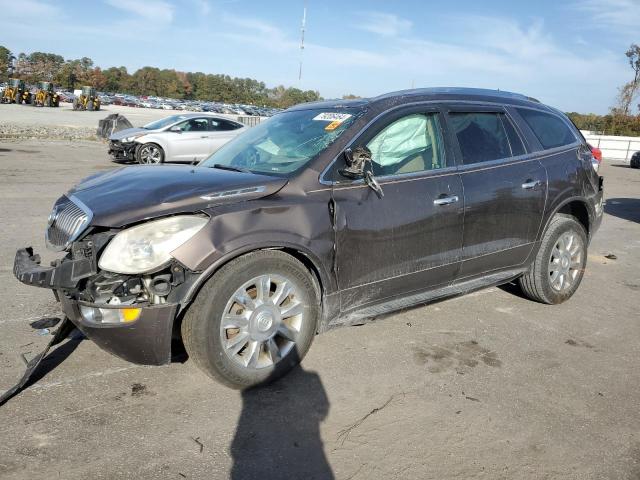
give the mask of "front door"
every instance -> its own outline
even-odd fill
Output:
[[[414,107],[387,114],[365,131],[352,145],[367,145],[372,153],[372,170],[384,192],[384,198],[378,198],[375,192],[360,180],[353,181],[337,175],[333,191],[336,231],[336,268],[343,312],[452,282],[458,270],[462,248],[463,194],[461,181],[451,154],[444,141],[442,115],[431,107]],[[338,164],[344,165],[344,160],[340,158]]]
[[[169,141],[171,154],[170,161],[190,162],[197,161],[204,159],[210,153],[209,122],[208,118],[192,118],[179,124],[180,132],[166,132],[171,136]]]
[[[465,106],[449,108],[448,121],[459,148],[458,153],[461,160],[460,173],[464,190],[464,230],[462,260],[459,277],[463,279],[488,272],[522,265],[531,253],[541,222],[546,200],[547,184],[546,171],[539,161],[527,153],[520,135],[505,110],[500,107],[474,107]]]

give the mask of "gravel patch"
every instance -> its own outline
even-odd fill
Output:
[[[0,139],[44,139],[67,140],[77,141],[78,140],[85,140],[96,141],[100,140],[96,135],[96,128],[85,127],[65,126],[33,125],[2,123],[0,126]]]

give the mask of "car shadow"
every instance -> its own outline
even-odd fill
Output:
[[[640,198],[608,198],[604,208],[605,213],[619,218],[637,223],[640,223]]]
[[[269,385],[247,389],[242,392],[242,410],[231,446],[231,452],[233,463],[230,478],[235,480],[256,478],[267,479],[293,478],[300,479],[333,479],[334,475],[324,452],[323,444],[320,434],[320,424],[326,417],[329,411],[329,402],[320,378],[317,373],[304,370],[299,364],[282,380]]]

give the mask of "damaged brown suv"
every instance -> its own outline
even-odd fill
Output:
[[[581,282],[587,258],[587,247],[602,218],[602,179],[597,175],[588,144],[564,114],[528,97],[504,92],[469,89],[421,89],[390,94],[367,100],[322,102],[300,105],[277,115],[242,134],[196,166],[131,166],[88,177],[55,203],[46,232],[47,245],[63,255],[49,267],[41,266],[32,249],[18,250],[13,272],[25,284],[52,289],[67,318],[100,347],[133,363],[164,364],[172,359],[172,346],[182,341],[189,355],[200,368],[229,386],[244,388],[277,378],[303,358],[316,333],[408,306],[517,279],[527,297],[550,305],[569,299]]]

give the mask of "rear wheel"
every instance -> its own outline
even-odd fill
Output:
[[[138,163],[143,164],[158,164],[164,162],[164,152],[162,148],[158,145],[154,143],[149,143],[141,146],[137,148],[136,155],[136,159]]]
[[[86,110],[91,111],[95,110],[94,109],[94,102],[92,100],[88,100],[86,106]]]
[[[270,382],[283,375],[300,362],[309,349],[316,331],[317,322],[320,314],[319,290],[311,274],[306,267],[288,254],[278,251],[258,251],[243,256],[227,264],[206,283],[187,312],[182,325],[182,335],[186,350],[197,366],[213,378],[233,388],[245,388]]]
[[[521,287],[526,296],[533,300],[549,304],[556,304],[564,302],[575,293],[583,277],[587,258],[587,235],[583,226],[573,217],[558,213],[550,222],[544,235],[538,252],[529,272],[522,276],[519,281]]]

